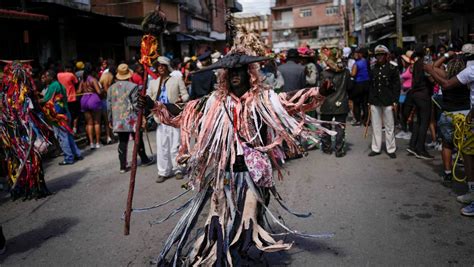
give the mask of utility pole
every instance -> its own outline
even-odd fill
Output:
[[[345,0],[345,6],[346,10],[345,13],[346,17],[345,15],[346,22],[345,20],[346,30],[345,36],[346,46],[350,46],[349,42],[350,30],[350,23],[351,5],[352,1],[350,0]]]
[[[402,21],[402,0],[395,0],[396,12],[396,25],[397,43],[397,47],[403,48],[403,40]]]
[[[365,21],[365,15],[364,11],[365,7],[364,8],[363,0],[361,0],[360,3],[359,14],[361,26],[361,32],[360,39],[359,43],[361,47],[365,47],[366,43],[366,38],[365,40],[366,35],[365,26],[364,27]]]

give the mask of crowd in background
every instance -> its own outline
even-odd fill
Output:
[[[385,141],[385,151],[390,158],[396,158],[396,152],[404,149],[397,146],[396,138],[409,140],[406,151],[417,158],[427,160],[435,158],[429,150],[440,151],[443,164],[442,182],[449,187],[453,180],[453,165],[463,166],[469,182],[473,182],[472,154],[462,154],[456,144],[452,114],[472,115],[473,97],[473,78],[474,46],[457,41],[436,47],[415,46],[410,49],[397,48],[391,51],[381,44],[372,49],[362,47],[322,48],[316,51],[305,45],[285,51],[267,51],[268,60],[261,63],[261,83],[278,92],[287,92],[310,87],[317,87],[325,80],[331,80],[335,92],[329,96],[321,107],[310,114],[324,120],[326,128],[333,128],[338,133],[334,139],[323,133],[321,147],[323,153],[342,157],[346,155],[345,130],[347,123],[355,127],[372,127],[371,157],[380,155]],[[75,61],[65,65],[48,63],[43,71],[35,72],[37,89],[45,99],[64,94],[65,112],[70,118],[72,133],[56,132],[58,145],[64,155],[61,165],[68,165],[82,159],[81,151],[77,147],[72,136],[86,135],[89,149],[94,150],[118,141],[118,148],[121,173],[127,172],[129,168],[126,157],[128,141],[134,139],[136,119],[135,103],[138,90],[146,84],[148,95],[153,99],[174,106],[179,110],[185,102],[202,97],[213,91],[217,82],[215,70],[198,71],[216,62],[223,56],[220,52],[208,50],[194,57],[174,58],[160,56],[148,72],[136,61],[118,64],[115,59],[99,59],[97,63]],[[179,129],[160,124],[158,117],[148,116],[146,126],[151,130],[156,128],[156,160],[146,155],[141,132],[139,138],[139,152],[143,166],[156,162],[158,171],[157,182],[162,182],[170,177],[183,178],[183,169],[176,161],[179,145]],[[468,194],[458,197],[459,201],[470,205],[463,209],[463,214],[474,217],[474,182],[470,187]],[[317,145],[309,142],[307,149],[313,148]]]

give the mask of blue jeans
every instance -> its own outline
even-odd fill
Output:
[[[73,163],[75,157],[79,157],[81,156],[81,152],[79,148],[77,146],[73,138],[72,134],[61,128],[56,126],[52,128],[54,128],[54,132],[57,139],[64,154],[64,161],[68,163]]]

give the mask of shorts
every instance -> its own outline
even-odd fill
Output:
[[[448,116],[443,112],[440,117],[438,122],[438,126],[440,131],[443,142],[447,144],[452,147],[454,145],[453,142],[454,127],[452,122],[452,118]],[[452,114],[462,114],[466,115],[468,114],[470,110],[463,110],[459,111],[449,112]]]
[[[99,96],[95,93],[89,93],[91,94],[86,94],[82,96],[81,101],[81,111],[84,112],[91,111],[95,112],[103,110],[102,109],[102,102]]]

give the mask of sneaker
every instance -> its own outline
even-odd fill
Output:
[[[122,174],[123,174],[129,171],[130,169],[130,167],[126,167],[125,169],[121,169],[120,172]]]
[[[395,138],[400,139],[405,139],[405,137],[407,134],[407,132],[403,131],[401,131],[395,135]]]
[[[158,175],[156,181],[156,183],[161,183],[165,181],[165,177],[160,175]]]
[[[3,233],[3,229],[0,225],[0,255],[3,255],[6,251],[6,239]]]
[[[361,122],[359,121],[357,121],[351,124],[351,125],[355,127],[360,127],[361,126]]]
[[[452,185],[453,177],[452,173],[445,173],[442,175],[443,181],[442,179],[442,184],[446,187],[451,187]]]
[[[93,150],[97,149],[96,148],[95,144],[91,143],[90,145],[90,149]]]
[[[412,133],[410,132],[404,132],[406,133],[403,138],[403,139],[408,140],[410,140],[412,135]]]
[[[406,150],[410,155],[414,155],[414,156],[418,157],[418,155],[415,149],[414,149],[410,147],[409,146]]]
[[[175,175],[175,179],[178,180],[182,180],[184,177],[182,173],[178,173]]]
[[[100,143],[96,143],[95,146],[96,149],[99,149],[101,147]]]
[[[141,166],[149,166],[155,163],[156,162],[155,158],[149,158],[148,161],[142,161],[140,165]]]
[[[372,151],[367,155],[370,157],[376,156],[382,154],[379,152]]]
[[[461,195],[457,197],[457,201],[464,204],[469,204],[473,202],[474,202],[474,192],[469,192],[469,193],[462,195]]]
[[[429,148],[433,148],[438,144],[434,141],[432,141],[432,142],[425,145]]]
[[[461,209],[461,214],[465,216],[474,216],[474,202],[471,203],[467,206]]]
[[[109,145],[113,143],[113,141],[111,137],[107,137],[107,139],[106,144]]]
[[[397,157],[395,152],[391,153],[387,153],[387,154],[391,159],[395,159]]]
[[[434,159],[434,156],[430,155],[428,152],[424,151],[420,152],[418,152],[416,153],[416,157],[420,159],[430,160]]]

